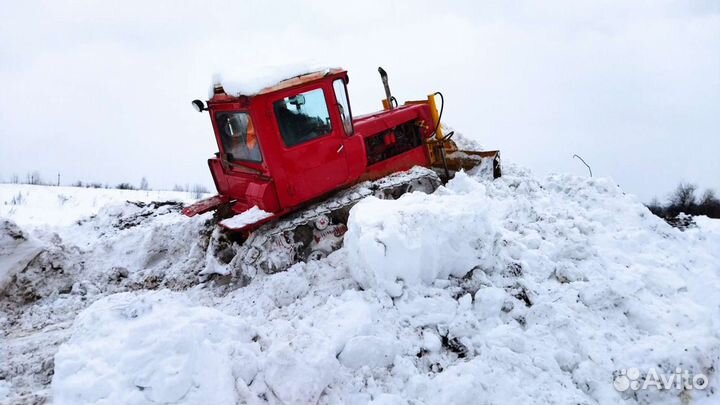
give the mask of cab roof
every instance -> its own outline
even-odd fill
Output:
[[[210,98],[241,97],[250,97],[274,92],[306,83],[315,81],[323,78],[329,76],[346,73],[345,69],[339,68],[325,68],[297,74],[280,80],[267,77],[262,80],[242,83],[219,80],[214,83],[210,93]]]
[[[340,68],[328,68],[323,70],[301,74],[287,79],[282,80],[276,84],[262,89],[256,94],[264,94],[310,82],[315,81],[324,77],[346,72]]]

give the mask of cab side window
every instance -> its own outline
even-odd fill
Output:
[[[218,112],[216,115],[216,123],[221,139],[224,152],[228,155],[228,159],[234,161],[240,161],[261,162],[262,158],[255,131],[250,115],[243,112]]]
[[[333,87],[335,94],[337,106],[340,114],[345,132],[345,134],[349,136],[353,134],[353,127],[351,113],[345,84],[342,79],[336,79],[333,83]]]
[[[282,99],[273,103],[275,115],[281,135],[286,146],[291,147],[317,138],[331,133],[332,128],[323,89],[316,89]]]

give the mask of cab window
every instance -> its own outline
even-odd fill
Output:
[[[261,162],[262,158],[255,130],[250,115],[243,112],[218,112],[216,115],[216,122],[224,151],[227,155],[229,160],[234,161],[240,161]]]
[[[310,91],[299,93],[291,97],[287,97],[274,103],[273,104],[275,115],[281,135],[286,146],[291,147],[314,139],[330,133],[332,128],[323,89],[316,89]]]
[[[342,79],[336,79],[333,83],[333,87],[335,94],[337,107],[339,111],[345,132],[348,136],[353,134],[353,127],[351,113],[345,84]]]

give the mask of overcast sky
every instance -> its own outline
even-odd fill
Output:
[[[337,1],[312,2],[91,1],[5,2],[0,13],[0,179],[38,169],[47,180],[61,173],[63,182],[82,180],[116,184],[125,180],[136,184],[146,175],[152,187],[171,187],[175,184],[212,183],[205,161],[216,151],[208,116],[191,110],[190,100],[205,97],[214,72],[249,72],[267,66],[306,61],[349,69],[349,91],[354,114],[377,110],[383,93],[376,66],[383,66],[389,73],[394,94],[400,101],[420,98],[439,89],[446,96],[445,122],[489,148],[501,149],[504,161],[526,166],[539,175],[560,171],[583,175],[588,172],[572,155],[577,153],[592,165],[595,176],[611,176],[622,188],[646,201],[655,195],[664,197],[681,179],[720,191],[720,1],[496,1],[410,1],[365,1],[345,5]]]

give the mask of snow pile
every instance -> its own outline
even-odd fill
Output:
[[[205,260],[208,241],[206,216],[189,219],[180,214],[180,203],[124,203],[109,205],[101,208],[96,216],[81,220],[71,226],[60,228],[57,232],[29,227],[27,233],[44,242],[45,249],[30,266],[21,268],[7,289],[10,295],[16,297],[22,296],[26,302],[41,298],[50,298],[57,293],[77,292],[82,294],[120,291],[130,289],[167,287],[172,289],[185,288],[198,282],[197,276]]]
[[[212,98],[213,94],[213,87],[220,84],[228,95],[238,96],[242,95],[251,96],[258,93],[265,88],[270,87],[284,80],[308,73],[323,71],[329,68],[310,62],[301,62],[303,63],[289,64],[278,66],[253,67],[253,71],[241,68],[233,71],[232,76],[221,73],[216,73],[213,77],[213,85],[209,90],[208,98]]]
[[[472,403],[478,396],[489,402],[591,402],[610,403],[632,399],[633,392],[617,393],[610,382],[620,370],[634,367],[645,371],[652,367],[670,376],[677,368],[707,375],[715,388],[720,381],[715,371],[720,363],[720,295],[720,257],[717,221],[702,219],[700,228],[682,232],[670,227],[607,179],[587,179],[556,174],[539,183],[521,173],[484,185],[462,173],[432,196],[411,195],[395,201],[367,200],[359,204],[351,215],[346,246],[351,274],[361,286],[388,292],[395,297],[400,319],[406,317],[401,308],[410,309],[411,326],[435,330],[447,339],[455,339],[457,349],[467,361],[456,362],[431,378],[421,373],[411,378],[402,390],[405,398],[442,403]],[[640,391],[634,394],[642,402],[678,402],[686,395],[700,402],[714,391],[681,392],[677,389],[666,391]],[[447,288],[446,274],[466,277],[456,302],[437,288]],[[438,294],[443,298],[424,298]]]
[[[113,295],[94,303],[76,319],[72,337],[57,353],[53,387],[55,404],[142,404],[153,403],[198,404],[202,403],[223,404],[235,403],[235,382],[252,381],[257,370],[258,344],[252,341],[256,334],[248,325],[215,309],[194,306],[185,298],[165,290],[136,297],[132,292]]]
[[[274,215],[265,211],[254,205],[253,207],[243,212],[225,220],[221,221],[221,224],[228,228],[235,229],[240,229],[258,222],[268,218]]]
[[[262,396],[272,403],[297,404],[315,404],[341,369],[341,362],[356,368],[369,364],[382,367],[395,357],[389,348],[367,346],[377,344],[378,339],[348,341],[371,326],[372,310],[354,291],[347,291],[340,300],[329,299],[323,319],[296,320],[290,323],[279,318],[265,324],[252,317],[243,318],[226,315],[213,308],[204,307],[177,293],[161,292],[116,294],[98,301],[78,316],[72,329],[72,338],[62,346],[55,357],[55,374],[52,387],[54,404],[157,403],[190,404],[228,404],[257,402]],[[297,281],[304,277],[295,271],[283,275],[286,281]],[[368,356],[367,348],[375,349],[375,356]]]
[[[634,196],[624,194],[610,179],[552,175],[538,180],[520,168],[506,166],[502,178],[487,182],[474,173],[461,174],[432,195],[409,194],[395,201],[367,199],[352,209],[344,247],[322,260],[298,265],[275,275],[258,274],[248,285],[187,282],[208,267],[208,238],[213,238],[204,218],[181,218],[173,206],[114,205],[99,210],[97,217],[58,230],[60,240],[36,228],[29,234],[63,253],[55,258],[44,253],[32,263],[56,263],[22,276],[46,281],[40,298],[23,306],[3,304],[0,319],[5,334],[1,343],[10,361],[0,363],[0,392],[7,391],[7,402],[98,403],[176,403],[333,404],[356,403],[428,404],[507,403],[717,403],[720,386],[720,294],[720,226],[717,220],[695,217],[696,226],[680,231],[651,214]],[[616,390],[612,380],[631,367],[670,375],[678,369],[708,376],[709,386],[701,390]],[[177,292],[147,290],[170,287]]]
[[[95,208],[96,215],[75,221],[66,226],[37,226],[27,223],[11,233],[9,254],[5,251],[0,252],[0,262],[6,263],[31,247],[42,246],[42,250],[29,261],[31,254],[12,270],[13,275],[0,295],[0,358],[0,383],[7,382],[9,389],[7,403],[44,403],[49,395],[49,384],[53,375],[53,357],[59,345],[69,338],[68,328],[77,314],[93,302],[109,294],[123,291],[161,288],[186,289],[199,283],[198,273],[203,269],[212,226],[208,224],[209,215],[187,218],[179,213],[180,205],[175,203],[125,203],[126,193],[119,190],[93,190],[113,201],[112,205]],[[25,219],[48,217],[48,223],[59,223],[64,212],[62,206],[46,211],[44,202],[56,193],[56,187],[35,187],[23,208]],[[75,215],[76,207],[66,206],[69,215]],[[18,234],[27,240],[14,247],[20,240]]]

